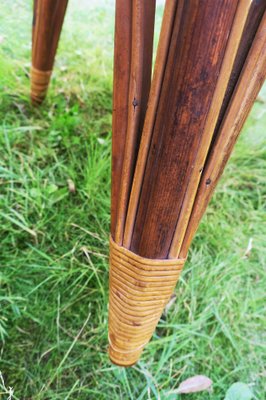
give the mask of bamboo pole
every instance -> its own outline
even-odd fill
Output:
[[[173,25],[177,7],[177,3],[171,0],[167,0],[165,6],[160,35],[156,56],[156,58],[152,80],[147,111],[144,124],[134,177],[131,190],[130,198],[127,215],[123,244],[126,248],[130,248],[131,241],[138,204],[137,200],[139,197],[145,169],[154,124],[165,70],[169,48],[170,41],[173,30]]]
[[[215,129],[213,137],[215,138],[227,108],[241,72],[243,66],[248,53],[251,46],[257,30],[266,8],[266,0],[252,0],[250,4],[250,8],[243,32],[241,40],[234,63],[233,70],[231,74],[227,89],[223,101]]]
[[[126,140],[124,151],[124,155],[117,214],[115,237],[115,241],[121,245],[123,241],[124,228],[128,204],[130,190],[140,139],[140,135],[142,130],[147,104],[150,87],[152,62],[153,37],[154,29],[155,7],[155,0],[146,1],[140,0],[132,0],[132,13],[133,17],[132,26],[131,62],[130,75],[128,105],[128,114]]]
[[[111,197],[111,234],[114,239],[117,217],[118,200],[120,189],[121,174],[123,162],[123,156],[125,147],[127,124],[128,105],[131,51],[132,9],[131,0],[116,0],[115,30],[114,57],[113,93],[113,105],[112,128],[112,174]]]
[[[186,234],[182,246],[180,255],[186,254],[191,242],[216,186],[228,160],[245,121],[257,96],[260,89],[266,77],[266,12],[263,17],[244,66],[225,116],[214,143],[209,153],[206,166],[203,173]]]
[[[218,79],[213,96],[200,142],[194,156],[193,164],[193,168],[190,175],[176,227],[168,258],[178,258],[190,216],[205,161],[210,145],[223,101],[233,69],[238,50],[250,10],[251,6],[250,0],[240,0],[238,6],[227,45]]]
[[[31,80],[31,100],[33,104],[40,104],[44,100],[49,83],[59,39],[62,27],[68,0],[37,0],[34,6],[34,20],[32,38],[32,57]]]
[[[32,49],[34,46],[34,41],[35,33],[36,21],[38,5],[38,1],[40,0],[34,0],[33,5],[33,11],[32,28]]]
[[[138,60],[134,65],[133,45],[140,51],[133,28],[132,43],[131,72],[129,89],[127,133],[122,173],[115,240],[110,238],[109,354],[112,361],[118,365],[129,366],[137,361],[150,338],[179,277],[186,259],[188,248],[195,231],[250,108],[266,75],[266,38],[265,15],[263,18],[240,76],[238,77],[242,64],[262,15],[261,0],[255,3],[246,0],[218,1],[213,8],[213,1],[181,0],[177,3],[167,1],[159,43],[154,75],[139,149],[138,138],[141,132],[138,114],[131,116],[130,101],[134,92],[132,88],[136,81],[141,92],[142,67]],[[217,136],[213,137],[226,96],[231,99],[221,126],[217,132]],[[237,86],[232,96],[232,87],[238,80]],[[138,73],[134,83],[132,70]],[[211,186],[209,192],[205,186]],[[134,109],[139,105],[134,102]],[[135,159],[138,153],[136,168]]]
[[[199,146],[223,59],[227,41],[237,7],[238,1],[218,1],[214,8],[212,0],[203,1],[185,1],[181,13],[181,21],[178,33],[170,43],[169,60],[174,62],[167,63],[154,129],[143,182],[130,250],[144,257],[165,259],[168,255],[185,193],[193,168],[194,156]]]

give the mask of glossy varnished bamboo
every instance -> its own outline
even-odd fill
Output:
[[[36,25],[37,10],[38,8],[38,1],[40,0],[34,0],[33,5],[33,11],[32,28],[32,50],[34,46],[35,27]]]
[[[198,187],[208,151],[212,140],[215,128],[226,91],[228,86],[229,80],[232,74],[235,61],[251,6],[250,0],[240,0],[230,33],[229,39],[226,48],[215,89],[200,141],[194,155],[193,168],[190,175],[179,216],[177,222],[173,239],[170,247],[169,258],[178,258],[193,206]]]
[[[219,129],[221,123],[224,116],[229,103],[233,92],[236,85],[246,58],[249,50],[251,46],[257,30],[263,15],[266,9],[266,0],[252,0],[250,3],[248,16],[245,24],[241,40],[234,63],[233,68],[227,88],[220,111],[216,126],[215,131],[213,136],[215,137]]]
[[[131,51],[132,14],[132,0],[116,0],[115,28],[114,49],[114,61],[113,84],[113,104],[112,127],[112,175],[111,198],[111,234],[114,239],[115,233],[117,217],[117,213],[119,193],[125,146],[127,126],[128,105]]]
[[[152,258],[167,258],[170,248],[186,190],[193,168],[195,154],[199,146],[221,67],[229,34],[234,18],[238,1],[223,0],[215,2],[215,8],[212,0],[204,1],[178,1],[178,8],[175,19],[174,29],[170,44],[168,58],[147,162],[131,244],[131,250],[145,257]]]
[[[130,195],[130,199],[127,213],[123,244],[126,248],[130,248],[131,241],[138,204],[138,199],[140,194],[146,163],[148,153],[156,115],[166,65],[169,49],[170,41],[173,30],[173,25],[177,7],[177,2],[170,0],[166,0],[159,41],[157,49],[156,58],[149,97],[148,105],[140,144],[136,167]]]
[[[266,77],[266,14],[265,12],[249,52],[236,87],[222,123],[208,156],[196,198],[186,234],[182,245],[181,254],[186,254],[191,242],[216,186],[233,149],[235,143],[239,135],[259,91]]]
[[[52,70],[59,39],[63,23],[68,0],[35,0],[34,8],[33,29],[32,38],[33,36],[32,45],[32,64],[33,70],[37,73],[32,75],[33,77],[37,76],[39,71],[48,73]],[[36,95],[32,100],[34,103],[41,102],[43,98],[38,99]],[[36,82],[32,82],[33,86]]]
[[[127,127],[126,140],[124,150],[122,171],[118,201],[117,218],[115,232],[115,239],[118,244],[122,245],[127,210],[136,159],[147,106],[150,87],[151,78],[153,43],[155,8],[155,0],[146,1],[140,0],[132,0],[132,24],[131,47],[131,59],[129,89],[127,120]]]

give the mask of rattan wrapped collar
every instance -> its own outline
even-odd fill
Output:
[[[48,88],[51,75],[52,71],[42,71],[37,69],[32,66],[31,69],[31,95],[32,103],[35,104],[41,104],[44,99],[46,95]]]
[[[115,243],[110,237],[110,280],[109,315],[109,354],[112,361],[117,364],[123,366],[130,366],[137,362],[142,352],[145,345],[149,342],[164,309],[174,289],[186,259],[150,259],[144,258]]]

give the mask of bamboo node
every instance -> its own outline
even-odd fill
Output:
[[[32,66],[31,69],[31,98],[32,104],[37,105],[42,103],[46,95],[52,71],[43,71],[39,70]]]
[[[149,342],[166,305],[174,289],[186,259],[150,259],[142,257],[119,245],[110,238],[110,282],[109,305],[109,355],[112,362],[121,366],[130,366],[136,363],[140,357],[145,346]]]

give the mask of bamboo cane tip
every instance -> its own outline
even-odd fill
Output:
[[[49,84],[52,71],[42,71],[32,66],[31,69],[31,90],[30,94],[31,100],[32,105],[37,106],[41,104],[44,100],[45,99]]]

